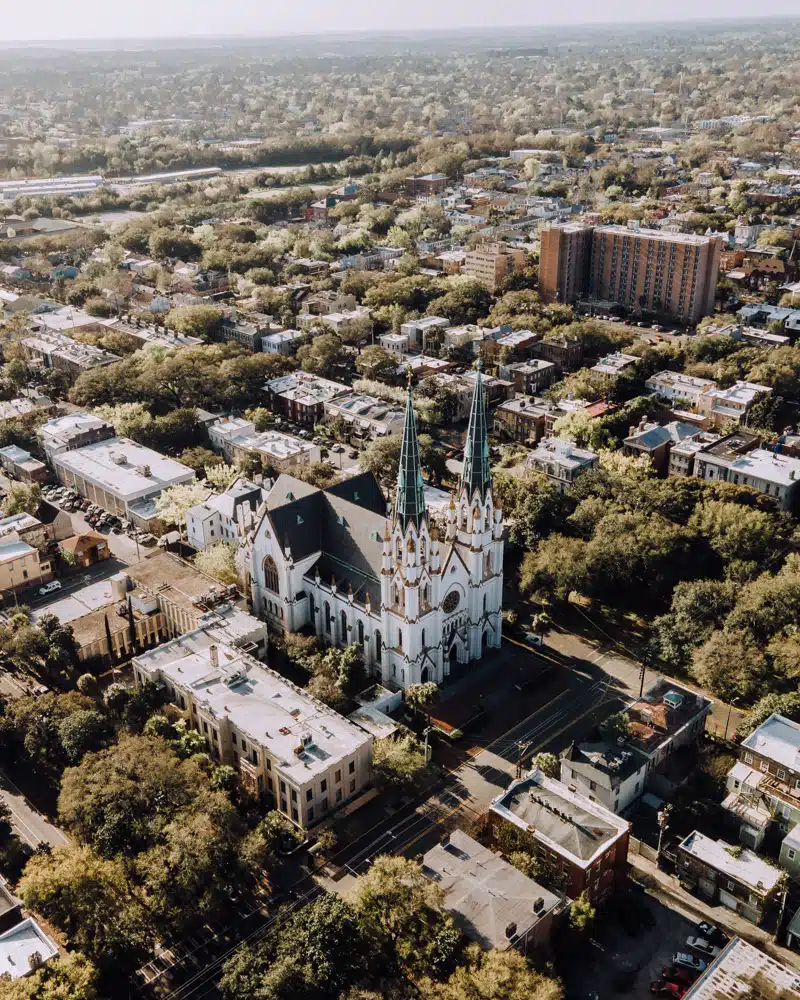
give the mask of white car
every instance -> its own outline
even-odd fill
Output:
[[[43,596],[56,591],[60,590],[62,587],[61,581],[54,580],[39,588],[38,593]]]
[[[704,972],[708,964],[703,960],[685,952],[677,952],[672,957],[672,965],[678,966],[698,972]]]

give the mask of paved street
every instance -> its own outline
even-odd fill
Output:
[[[10,809],[12,827],[19,837],[33,848],[44,841],[54,846],[68,844],[68,838],[56,827],[49,823],[45,817],[36,810],[13,781],[0,771],[0,800]]]

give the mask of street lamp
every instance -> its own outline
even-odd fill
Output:
[[[729,709],[727,715],[723,739],[727,741],[727,734],[732,711],[732,707],[741,699],[738,697],[734,697],[731,701],[729,705]]]

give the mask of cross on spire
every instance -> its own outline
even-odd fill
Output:
[[[412,369],[409,365],[405,423],[400,458],[395,505],[395,516],[405,530],[409,522],[413,522],[417,528],[425,514],[425,503],[415,417],[413,406],[411,386]]]
[[[489,456],[488,429],[485,404],[484,390],[482,380],[482,363],[480,358],[476,363],[477,372],[466,440],[463,470],[461,480],[461,489],[466,489],[470,501],[477,489],[483,501],[487,491],[491,486],[491,474]]]

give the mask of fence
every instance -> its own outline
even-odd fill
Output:
[[[641,841],[634,837],[630,837],[628,854],[638,855],[653,863],[657,863],[658,859],[658,853],[656,849]]]

